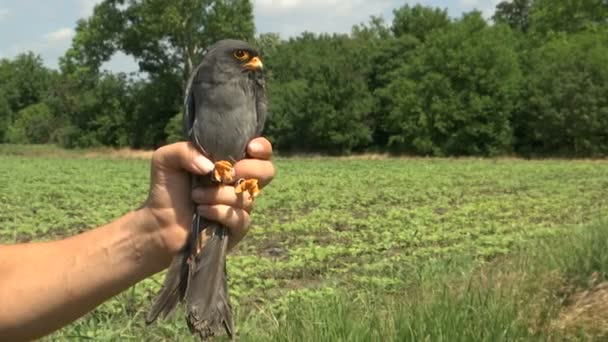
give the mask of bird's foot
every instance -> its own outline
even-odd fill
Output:
[[[248,192],[251,197],[251,198],[255,198],[260,192],[261,191],[258,184],[258,180],[256,179],[240,179],[237,183],[235,189],[236,194],[241,194],[245,192]]]
[[[233,183],[234,179],[234,169],[232,165],[229,161],[219,161],[215,163],[213,172],[212,173],[212,180],[218,183],[229,184]]]

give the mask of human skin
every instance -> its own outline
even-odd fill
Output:
[[[191,174],[206,175],[213,169],[213,163],[201,155],[190,143],[182,142],[163,147],[154,152],[151,164],[151,178],[148,198],[140,208],[126,214],[110,223],[62,240],[48,242],[6,245],[0,245],[0,341],[17,341],[34,339],[45,335],[79,318],[105,301],[140,281],[168,267],[172,259],[186,243],[193,208],[192,200],[199,204],[197,209],[205,218],[219,222],[228,227],[230,234],[230,248],[234,247],[246,234],[250,224],[250,212],[254,203],[247,193],[240,195],[235,194],[234,187],[226,185],[212,188],[199,188],[192,190],[190,184]],[[272,149],[270,143],[264,138],[253,139],[248,148],[248,158],[235,164],[235,179],[258,178],[261,186],[268,184],[274,176],[274,168],[270,160]]]

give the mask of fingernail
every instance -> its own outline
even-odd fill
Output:
[[[212,171],[214,167],[214,165],[210,160],[205,157],[201,155],[194,158],[193,163],[194,167],[202,174],[206,174]]]
[[[258,153],[262,151],[263,149],[263,147],[261,143],[257,141],[254,141],[250,143],[250,151],[253,153]]]

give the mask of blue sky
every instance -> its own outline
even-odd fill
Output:
[[[388,21],[392,20],[392,10],[405,4],[420,3],[447,9],[451,16],[458,17],[461,13],[477,8],[489,17],[499,0],[422,0],[418,1],[394,0],[252,0],[254,5],[255,22],[258,33],[277,32],[284,38],[306,31],[315,32],[349,32],[353,25],[362,22],[366,22],[371,15],[381,15]],[[77,20],[91,15],[94,6],[100,0],[66,0],[62,1],[44,0],[0,0],[0,58],[10,58],[19,53],[30,50],[41,55],[48,66],[56,68],[58,59],[69,47]],[[115,71],[136,71],[137,67],[130,57],[119,54],[103,67]]]

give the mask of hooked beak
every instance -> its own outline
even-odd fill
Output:
[[[251,71],[259,70],[263,69],[263,64],[260,58],[256,56],[257,57],[253,57],[249,62],[244,65],[244,68]]]

